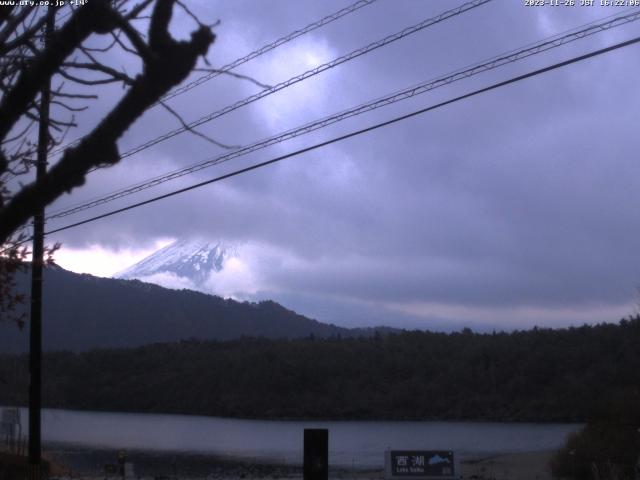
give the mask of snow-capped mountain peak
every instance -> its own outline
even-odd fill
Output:
[[[210,241],[187,239],[179,239],[157,251],[123,271],[117,273],[114,277],[124,279],[139,279],[158,274],[173,274],[179,277],[190,280],[197,285],[202,284],[212,272],[220,272],[228,259],[237,255],[235,249],[221,241]]]

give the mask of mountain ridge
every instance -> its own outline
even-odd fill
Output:
[[[202,285],[212,272],[220,272],[228,259],[237,255],[237,251],[230,245],[222,241],[211,241],[199,239],[188,239],[183,238],[175,241],[157,250],[140,261],[117,273],[112,277],[122,279],[139,279],[159,274],[172,274],[190,280],[196,285]]]
[[[241,302],[191,290],[174,290],[136,280],[105,278],[71,272],[58,267],[45,268],[43,331],[44,350],[60,350],[82,351],[97,348],[114,348],[135,347],[154,343],[178,341],[188,339],[213,340],[227,340],[248,336],[271,338],[288,338],[372,335],[375,329],[350,329],[308,318],[270,300],[255,303]],[[9,322],[0,322],[0,352],[26,352],[28,345],[28,328],[22,331]],[[19,290],[28,291],[28,271],[17,277]]]

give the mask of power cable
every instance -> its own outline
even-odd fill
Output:
[[[359,56],[418,31],[479,6],[493,0],[476,0],[461,5],[457,8],[446,11],[435,17],[430,18],[396,33],[351,52],[348,54],[310,70],[277,85],[263,90],[256,94],[248,97],[224,108],[199,119],[184,127],[166,133],[119,155],[121,159],[128,157],[165,140],[216,118],[292,85]],[[53,152],[58,153],[67,148],[69,144]],[[99,169],[95,166],[90,172]]]
[[[217,71],[209,73],[166,94],[162,99],[167,100],[186,92],[201,84],[241,65],[305,34],[332,22],[365,6],[372,4],[375,0],[360,0],[356,2],[301,29],[297,30],[266,45],[224,66]]]
[[[204,116],[184,126],[165,133],[131,149],[121,154],[121,159],[131,156],[182,133],[206,123],[291,86],[361,56],[434,25],[490,2],[491,0],[473,0],[409,27],[367,45],[319,66],[302,73],[227,106],[221,109]]]
[[[427,92],[449,84],[549,50],[603,31],[640,19],[640,10],[634,13],[617,17],[562,36],[554,36],[520,49],[511,51],[493,58],[486,62],[469,66],[451,73],[396,92],[375,100],[304,125],[241,148],[232,152],[211,158],[192,166],[162,175],[141,183],[122,189],[110,194],[49,215],[47,220],[68,216],[153,187],[166,182],[265,148],[320,129],[344,120]]]
[[[460,101],[493,90],[573,64],[640,42],[640,36],[629,40],[579,56],[511,78],[471,92],[380,123],[303,148],[290,153],[201,182],[143,201],[71,224],[46,232],[45,235],[49,235],[73,228],[164,199],[214,183],[294,157],[365,133],[370,132],[425,113]]]
[[[376,0],[358,0],[358,1],[300,29],[296,30],[241,57],[213,72],[208,73],[164,95],[160,100],[169,100],[190,90],[218,76],[228,72],[237,67],[273,50],[286,43],[290,42],[303,35],[333,22],[338,19],[356,11],[363,7],[373,4]],[[55,155],[62,152],[71,146],[78,144],[85,137],[80,137],[52,151],[50,155]],[[154,106],[159,105],[158,101]]]

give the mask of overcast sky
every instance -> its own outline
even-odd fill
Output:
[[[636,311],[640,281],[640,215],[640,165],[638,156],[640,45],[630,47],[483,94],[372,132],[185,194],[52,236],[64,246],[57,256],[62,267],[108,277],[173,239],[192,236],[235,244],[239,253],[230,268],[209,286],[218,294],[253,300],[272,298],[305,315],[344,325],[384,324],[415,328],[521,328],[615,321]],[[628,12],[623,7],[529,7],[520,0],[496,0],[409,36],[201,126],[199,130],[226,144],[244,145],[607,16]],[[49,229],[185,186],[425,107],[490,84],[633,37],[640,33],[640,22],[634,22],[338,124],[77,215],[49,223]],[[381,0],[284,45],[236,69],[271,86],[462,3],[456,1]],[[207,59],[216,68],[352,3],[347,1],[188,1],[200,19],[221,21]],[[51,212],[226,152],[196,136],[183,134],[125,159],[118,166],[93,173],[86,185],[56,202]],[[253,83],[222,75],[169,102],[188,122],[261,90]],[[155,109],[147,113],[119,143],[122,152],[180,125],[165,110]],[[101,90],[100,99],[81,119],[82,127],[73,137],[92,125],[123,92],[119,87]],[[185,36],[195,25],[184,13],[174,17],[174,33]],[[117,60],[133,73],[137,64],[124,56]]]

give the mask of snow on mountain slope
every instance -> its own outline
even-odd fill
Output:
[[[114,275],[115,278],[126,279],[138,279],[159,274],[172,274],[178,277],[189,280],[196,285],[204,283],[212,272],[219,272],[223,270],[226,262],[230,258],[236,256],[236,252],[234,248],[221,242],[211,242],[200,240],[180,239],[159,250],[125,270]]]

